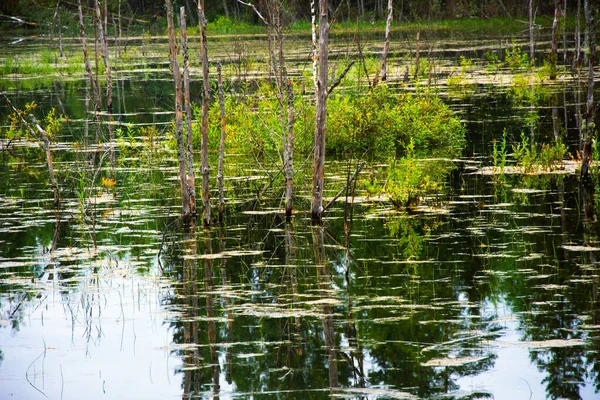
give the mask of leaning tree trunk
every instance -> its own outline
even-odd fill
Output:
[[[203,223],[206,228],[210,225],[211,217],[209,179],[208,146],[208,117],[210,97],[209,64],[206,31],[206,21],[203,8],[203,0],[198,0],[198,10],[200,30],[201,57],[202,61],[203,90],[202,95],[202,120],[201,124],[202,142],[201,147],[202,169],[202,194],[203,216]]]
[[[319,18],[319,49],[318,53],[319,67],[319,77],[317,85],[316,124],[314,142],[313,173],[312,202],[311,200],[311,214],[313,222],[317,223],[321,223],[323,210],[324,172],[325,150],[326,119],[328,80],[328,43],[329,35],[328,2],[323,0],[319,4],[320,13]]]
[[[586,107],[586,123],[583,132],[584,137],[583,142],[583,150],[581,172],[581,178],[587,178],[589,174],[589,169],[592,152],[592,143],[594,132],[594,75],[595,55],[596,51],[595,44],[595,6],[593,10],[589,0],[584,0],[584,9],[586,29],[586,33],[588,45],[587,57],[588,65],[588,85]]]
[[[175,92],[175,133],[177,144],[178,153],[179,173],[182,197],[182,213],[185,218],[190,217],[190,203],[188,185],[186,177],[185,157],[185,153],[183,135],[182,95],[182,88],[181,77],[177,54],[177,49],[173,19],[173,10],[171,0],[165,0],[167,15],[168,29],[170,49],[170,61],[174,76]]]
[[[388,13],[386,25],[385,37],[385,41],[383,51],[382,60],[381,77],[381,81],[387,81],[387,58],[389,50],[391,25],[393,20],[393,0],[388,0]]]
[[[192,115],[190,95],[190,82],[189,63],[185,14],[185,7],[181,6],[180,9],[180,37],[183,56],[183,74],[184,96],[186,119],[186,125],[187,143],[186,150],[187,174],[190,208],[190,212],[193,216],[196,212],[195,172],[194,172],[193,149],[192,126]]]

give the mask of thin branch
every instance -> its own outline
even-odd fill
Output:
[[[263,22],[264,24],[268,26],[269,25],[268,21],[264,18],[253,4],[249,3],[247,3],[241,0],[236,0],[241,4],[245,6],[250,7],[251,7],[257,15]]]
[[[342,72],[339,77],[335,80],[331,87],[328,89],[327,93],[328,97],[334,89],[338,86],[345,77],[355,62],[353,59],[346,67]]]
[[[357,169],[351,178],[347,180],[345,186],[326,204],[323,208],[323,212],[324,212],[340,197],[342,193],[344,193],[349,186],[351,182],[353,182],[361,171],[365,164],[364,162],[358,164]]]

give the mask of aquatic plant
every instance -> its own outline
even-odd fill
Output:
[[[516,70],[528,68],[531,66],[529,59],[528,54],[522,51],[521,46],[520,47],[514,39],[512,42],[512,46],[505,50],[505,65],[511,69]]]
[[[506,128],[504,128],[502,138],[500,142],[500,148],[498,148],[497,140],[494,138],[492,152],[493,164],[494,168],[499,169],[501,176],[504,172],[504,169],[506,165],[507,157],[507,133]]]
[[[520,141],[512,146],[513,152],[513,156],[516,161],[518,166],[522,167],[524,172],[532,172],[541,169],[550,171],[561,167],[563,159],[567,151],[565,143],[559,142],[552,144],[541,144],[539,148],[536,144],[531,144],[528,136],[523,132],[521,132]]]

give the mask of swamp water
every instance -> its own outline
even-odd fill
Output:
[[[76,142],[83,131],[85,82],[80,75],[28,76],[13,74],[1,77],[0,86],[20,107],[34,99],[44,111],[53,107],[71,118],[54,151],[59,176],[64,182],[62,211],[52,211],[47,172],[36,146],[3,140],[0,171],[0,398],[257,398],[571,398],[594,399],[600,387],[600,300],[598,296],[598,194],[569,174],[485,176],[476,172],[491,163],[492,140],[501,138],[504,127],[513,138],[526,129],[530,107],[509,96],[496,76],[477,86],[451,88],[439,83],[440,92],[466,122],[468,144],[444,192],[410,212],[395,210],[387,200],[357,192],[345,226],[343,196],[327,214],[323,227],[312,227],[308,216],[310,161],[297,174],[296,214],[291,225],[284,222],[280,190],[272,189],[258,201],[255,194],[270,180],[251,158],[228,156],[226,176],[228,206],[224,223],[205,231],[177,226],[179,201],[174,154],[156,156],[146,138],[121,136],[115,188],[97,187],[92,195],[75,184],[82,157]],[[145,49],[157,62],[117,72],[114,108],[121,123],[166,128],[172,115],[172,89],[164,40]],[[551,95],[535,106],[537,139],[549,141],[559,114],[563,137],[572,150],[577,147],[575,84],[569,79],[549,88]],[[464,53],[478,62],[483,50],[499,39],[467,39],[446,47],[435,56],[440,82],[457,70],[457,56]],[[248,63],[235,63],[234,54],[247,61],[256,45],[251,38],[213,55],[230,61],[242,80],[260,76]],[[356,164],[331,160],[326,167],[327,199],[335,196]],[[2,57],[39,52],[46,44],[28,40],[12,47],[3,45]],[[397,77],[404,71],[402,48],[393,49]],[[306,69],[305,53],[298,49],[296,74]],[[365,43],[366,51],[377,52],[378,42]],[[9,110],[2,101],[3,126]],[[373,165],[364,169],[364,177],[377,169]],[[430,47],[441,48],[440,37]]]

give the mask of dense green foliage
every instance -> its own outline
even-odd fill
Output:
[[[457,157],[465,143],[463,126],[438,96],[431,94],[395,94],[385,85],[381,85],[362,95],[331,96],[328,103],[327,153],[334,157],[346,157],[350,152],[361,158],[384,160],[390,157],[407,155],[410,145],[417,157]],[[231,152],[260,156],[281,151],[281,134],[282,130],[280,106],[273,89],[265,83],[256,93],[247,96],[229,97],[226,102],[227,128],[227,149]],[[309,154],[312,149],[312,137],[315,129],[314,104],[305,97],[296,96],[295,105],[296,118],[295,127],[295,151],[303,155]],[[214,102],[210,112],[209,145],[216,151],[220,132],[220,117],[218,104]],[[200,145],[200,126],[194,123],[195,145]],[[197,118],[200,110],[195,109]]]
[[[395,4],[395,20],[406,22],[464,19],[464,23],[468,25],[470,18],[488,19],[498,17],[513,19],[515,17],[526,18],[527,3],[515,0],[454,1],[406,0]],[[128,28],[141,26],[150,31],[166,26],[164,6],[164,0],[108,0],[108,11],[116,17],[120,12],[126,22],[121,23]],[[0,3],[0,14],[20,17],[30,24],[21,25],[29,29],[41,28],[45,29],[54,22],[53,18],[57,0],[5,0]],[[204,0],[205,12],[209,22],[217,22],[213,28],[226,30],[234,24],[240,23],[261,26],[261,22],[252,9],[241,4],[236,0]],[[353,23],[360,20],[372,25],[376,21],[385,21],[387,3],[382,0],[365,0],[361,2],[341,0],[329,0],[333,18],[338,22],[349,21]],[[302,0],[284,0],[285,24],[311,20],[309,2]],[[59,12],[63,15],[62,24],[76,32],[76,24],[77,2],[63,2],[59,6]],[[194,26],[197,21],[195,2],[187,0],[173,1],[175,9],[181,6],[186,7]],[[551,19],[554,10],[552,2],[536,2],[537,17],[546,16]],[[263,0],[248,1],[254,4],[264,16],[267,11],[267,2]],[[14,27],[19,25],[17,21],[6,18],[0,18],[0,26]],[[83,0],[84,7],[91,9],[95,3],[91,0]],[[567,5],[569,9],[575,9],[576,5],[575,1],[569,1]]]

